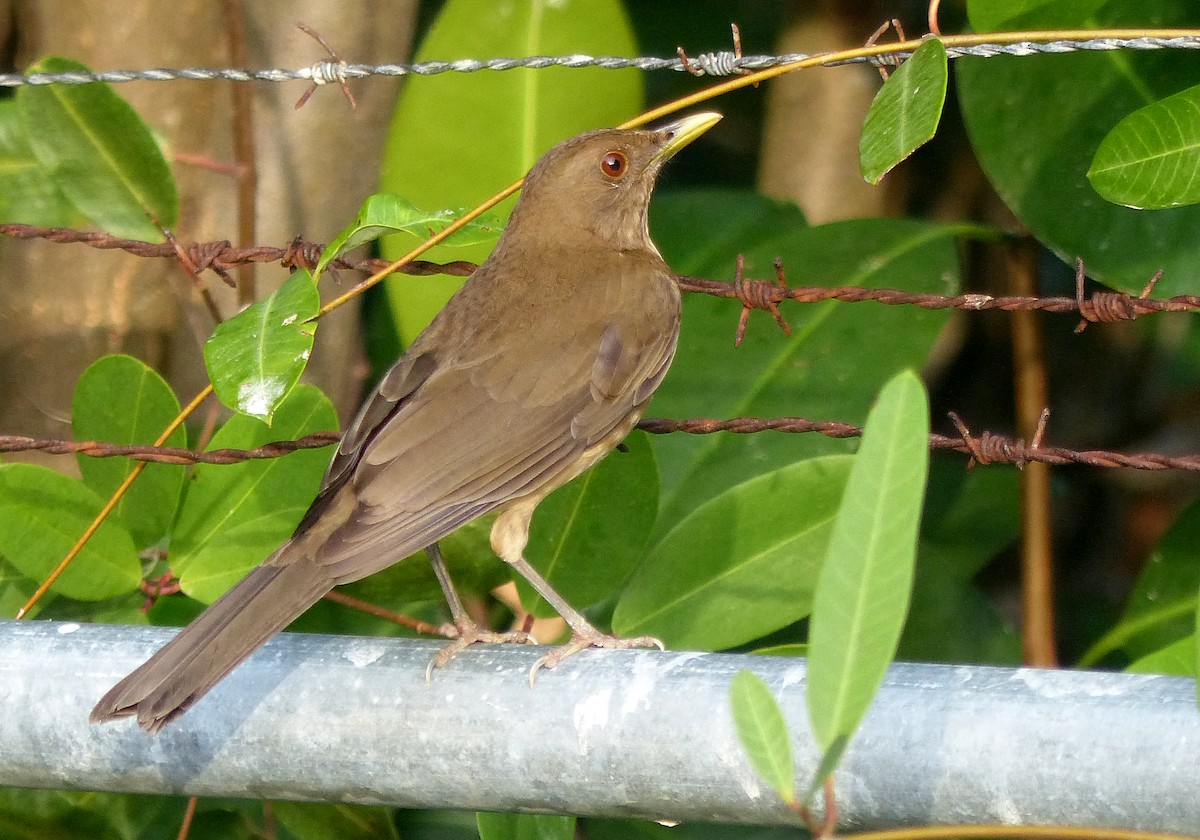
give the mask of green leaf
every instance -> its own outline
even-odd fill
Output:
[[[197,464],[193,472],[171,544],[171,562],[186,595],[210,603],[230,584],[260,562],[292,532],[316,494],[330,458],[329,448],[300,450],[283,457],[227,465]],[[232,417],[214,436],[207,449],[253,448],[275,440],[287,439],[337,427],[336,413],[327,398],[313,386],[301,385],[278,407],[272,427],[244,415]]]
[[[82,483],[43,467],[29,464],[0,464],[0,556],[27,577],[40,583],[51,573],[101,510],[104,501]],[[50,590],[77,600],[97,601],[134,590],[141,581],[141,565],[133,541],[121,525],[107,518]]]
[[[169,228],[177,225],[178,197],[170,169],[151,132],[132,107],[106,83],[80,85],[28,85],[18,89],[16,99],[30,147],[41,165],[69,200],[86,217],[106,231],[118,236],[156,242],[164,239],[155,222]],[[46,57],[29,69],[30,73],[90,72],[86,66],[68,58]]]
[[[229,408],[271,424],[274,412],[291,391],[305,368],[313,346],[316,325],[314,320],[320,307],[319,294],[308,270],[299,269],[267,299],[259,301],[218,326],[205,345],[204,352],[207,369],[218,398]]]
[[[1135,660],[1192,635],[1200,576],[1200,565],[1196,561],[1196,545],[1200,543],[1200,502],[1193,502],[1179,515],[1151,553],[1141,571],[1119,621],[1080,658],[1081,667],[1093,665],[1115,650],[1122,650]]]
[[[1200,85],[1140,108],[1120,121],[1104,139],[1097,150],[1087,176],[1098,193],[1110,202],[1140,209],[1160,209],[1200,203]]]
[[[36,584],[28,577],[22,574],[11,564],[5,561],[0,550],[0,615],[10,617],[17,614],[36,590]],[[50,602],[55,599],[55,595],[48,593],[32,607],[28,617],[33,618]]]
[[[730,702],[737,734],[753,768],[779,795],[789,807],[795,803],[795,770],[790,739],[782,711],[765,682],[753,672],[742,669],[733,676],[730,686]]]
[[[360,208],[353,222],[341,231],[324,249],[313,276],[319,278],[329,263],[347,251],[391,233],[402,232],[420,239],[441,231],[466,211],[445,209],[433,211],[418,208],[400,196],[384,193],[369,195]],[[484,243],[494,244],[503,230],[503,221],[492,215],[486,215],[470,222],[450,237],[444,244],[454,247],[463,247]]]
[[[626,586],[613,614],[613,628],[619,635],[654,635],[672,648],[725,649],[751,641],[806,617],[851,461],[848,456],[830,456],[795,463],[742,482],[696,509],[658,542]]]
[[[19,117],[18,105],[15,99],[2,99],[0,103],[0,221],[22,223],[43,226],[68,226],[75,215],[72,207],[48,173],[43,169],[30,148],[29,141]]]
[[[797,306],[785,302],[780,310],[793,326],[791,338],[784,336],[766,313],[752,312],[744,344],[736,350],[731,346],[739,312],[736,302],[697,294],[685,296],[678,352],[670,370],[646,412],[650,417],[808,416],[861,424],[875,395],[891,375],[904,368],[923,365],[948,316],[912,308],[830,302]],[[711,277],[730,276],[737,251],[746,251],[746,277],[774,278],[773,259],[781,256],[791,285],[856,285],[952,294],[958,290],[959,265],[956,236],[980,229],[934,225],[906,220],[856,220],[776,233],[772,223],[765,226],[775,234],[742,248],[724,241],[697,263],[681,258],[674,240],[695,241],[690,229],[719,223],[706,221],[704,198],[685,193],[660,197],[651,209],[662,249],[675,271]],[[769,434],[741,435],[658,435],[654,440],[663,487],[658,538],[692,510],[732,486],[760,474],[766,464],[778,468],[813,456],[849,452],[853,444],[818,435]]]
[[[480,840],[572,840],[575,836],[575,817],[571,816],[523,814],[494,812],[478,812],[477,821]]]
[[[1200,82],[1200,69],[1193,56],[1176,50],[1121,51],[963,59],[954,63],[961,108],[971,144],[990,182],[1007,205],[1038,240],[1068,263],[1082,257],[1090,276],[1107,285],[1137,295],[1157,269],[1165,272],[1155,291],[1155,297],[1200,292],[1200,254],[1195,247],[1195,232],[1200,226],[1200,207],[1192,206],[1147,213],[1101,201],[1087,175],[1098,146],[1114,126],[1129,113]],[[1012,29],[1142,27],[1200,27],[1200,6],[1190,0],[1158,0],[1151,11],[1143,4],[1072,0],[1068,2],[1011,4],[1009,0],[971,0],[967,7],[972,19]]]
[[[392,819],[392,809],[378,806],[272,801],[271,808],[279,825],[298,840],[398,840],[399,835]]]
[[[436,77],[409,77],[392,120],[381,179],[381,189],[401,195],[417,207],[473,207],[522,176],[555,143],[586,130],[617,124],[642,110],[642,74],[635,70],[549,68],[498,73],[446,74]],[[452,0],[444,5],[416,53],[414,61],[545,54],[635,55],[637,46],[621,0],[576,0],[548,3],[543,0],[519,0],[502,4]],[[402,342],[410,343],[462,283],[462,278],[397,278],[387,280],[386,289]],[[462,248],[438,246],[426,254],[428,259],[483,261],[491,250],[487,243]],[[388,237],[383,240],[383,255],[395,260],[411,249],[410,239]],[[505,219],[514,202],[510,199],[494,211]]]
[[[807,702],[815,738],[825,752],[823,764],[832,767],[868,709],[896,649],[908,607],[928,461],[929,409],[923,386],[915,374],[905,370],[887,383],[870,413],[837,516],[815,595],[809,635]],[[814,789],[824,781],[821,776],[814,781]]]
[[[883,176],[933,137],[936,132],[945,101],[948,79],[947,55],[943,43],[935,38],[926,41],[891,75],[875,97],[868,111],[860,142],[860,167],[864,179],[873,184],[879,183]]]
[[[801,643],[786,643],[784,644],[772,645],[748,651],[749,655],[772,656],[794,658],[807,657],[808,645]]]
[[[184,561],[186,570],[180,577],[181,586],[186,595],[209,604],[244,577],[250,568],[258,564],[289,538],[308,507],[304,504],[288,508],[280,507],[256,517],[232,523],[218,531],[188,552]]]
[[[1125,669],[1126,673],[1159,674],[1173,676],[1193,677],[1198,673],[1196,660],[1197,654],[1196,636],[1190,636],[1174,642],[1161,649],[1151,652],[1136,660]]]
[[[1062,29],[1076,27],[1081,20],[1088,20],[1111,0],[987,0],[983,2],[971,0],[968,4],[969,17],[972,28],[979,32],[1028,29],[1033,27],[1034,21],[1048,29]]]
[[[659,492],[657,466],[646,434],[634,431],[625,441],[630,451],[612,453],[592,469],[550,494],[538,507],[533,518],[526,556],[558,593],[577,609],[603,601],[618,592],[640,559],[655,522]],[[534,615],[546,617],[557,614],[519,575],[516,583],[525,607]]]
[[[102,357],[86,369],[77,382],[72,405],[72,426],[75,439],[103,441],[124,445],[152,444],[180,412],[177,397],[162,377],[139,360],[124,354]],[[184,465],[148,464],[119,502],[115,513],[141,549],[157,544],[167,535],[180,500],[186,471]],[[136,462],[128,458],[100,458],[78,455],[77,459],[84,483],[103,498],[109,498],[136,467]],[[181,425],[166,442],[167,446],[186,447],[186,430]]]

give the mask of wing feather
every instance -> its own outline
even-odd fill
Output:
[[[640,412],[669,363],[674,350],[678,324],[678,294],[664,267],[663,282],[647,284],[646,275],[632,270],[610,272],[603,282],[577,284],[570,303],[585,310],[587,317],[573,318],[561,311],[525,312],[525,325],[471,325],[472,341],[452,354],[439,354],[435,365],[419,360],[435,358],[417,345],[439,346],[437,331],[462,326],[463,313],[448,307],[444,323],[431,325],[429,339],[412,347],[418,359],[384,380],[379,393],[368,402],[338,455],[342,462],[336,474],[358,498],[352,513],[322,544],[315,559],[340,583],[358,579],[426,546],[467,521],[522,497],[547,492],[568,480],[618,442]],[[666,297],[632,309],[618,306],[647,293]]]

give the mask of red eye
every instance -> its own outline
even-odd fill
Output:
[[[618,151],[610,151],[605,154],[601,160],[601,168],[604,174],[609,177],[614,179],[622,177],[625,173],[628,166],[628,162],[626,156],[622,153]]]

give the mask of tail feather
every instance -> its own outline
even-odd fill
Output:
[[[165,646],[106,693],[90,713],[93,724],[136,714],[140,727],[154,733],[188,709],[243,660],[323,596],[335,584],[313,560],[301,556],[278,565],[273,562],[286,548],[258,567],[215,602]]]

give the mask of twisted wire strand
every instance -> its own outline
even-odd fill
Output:
[[[768,68],[814,57],[803,53],[739,56],[729,51],[715,51],[688,58],[693,67],[689,70],[678,55],[669,58],[574,55],[554,56],[540,55],[518,58],[468,59],[370,65],[324,60],[302,68],[243,69],[239,68],[158,68],[89,72],[0,74],[0,87],[61,84],[122,83],[134,81],[219,80],[241,82],[256,81],[279,82],[302,80],[320,85],[373,76],[433,75],[450,72],[463,73],[556,67],[582,68],[697,71],[712,77]],[[947,54],[950,58],[1070,53],[1081,51],[1200,49],[1200,36],[1181,35],[1172,37],[1099,38],[947,47]],[[894,66],[912,55],[906,52],[880,56],[865,56],[832,63],[828,66],[859,63]]]

